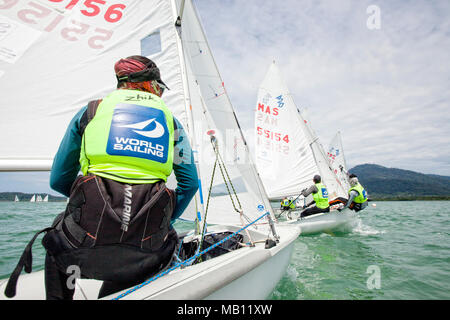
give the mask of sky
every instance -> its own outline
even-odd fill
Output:
[[[450,1],[330,1],[285,0],[281,1],[218,1],[196,0],[195,3],[221,75],[240,122],[247,134],[254,127],[254,112],[258,88],[272,60],[276,61],[298,108],[307,114],[315,131],[326,150],[337,131],[341,131],[346,160],[349,168],[359,164],[370,163],[427,173],[450,175],[450,10]]]
[[[289,0],[277,1],[255,0],[194,0],[217,65],[238,118],[250,144],[253,140],[254,113],[258,89],[272,60],[276,61],[298,108],[307,115],[315,131],[326,150],[337,131],[341,132],[348,168],[365,163],[369,163],[433,174],[450,175],[450,1],[444,0],[403,1]],[[37,173],[0,173],[0,191],[45,192],[57,194],[48,187],[49,172]]]

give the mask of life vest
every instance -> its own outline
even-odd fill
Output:
[[[99,176],[126,183],[138,184],[153,183],[159,180],[167,181],[167,177],[171,174],[173,166],[174,128],[173,116],[160,97],[144,91],[121,89],[112,92],[100,102],[94,116],[86,126],[83,134],[80,157],[81,170],[85,176],[89,173]]]
[[[286,199],[282,201],[281,204],[282,206],[286,208],[295,209],[295,204],[289,200],[287,199]]]
[[[313,198],[316,204],[316,207],[320,209],[325,209],[329,207],[328,198],[328,192],[325,186],[321,183],[317,183],[315,184],[318,190],[318,192],[317,193],[313,193]]]
[[[358,196],[353,199],[353,202],[360,204],[365,202],[368,200],[366,191],[364,189],[360,183],[357,183],[355,186],[349,189],[349,194],[352,190],[356,190],[354,191],[358,192]]]

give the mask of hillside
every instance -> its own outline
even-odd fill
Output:
[[[371,199],[391,199],[395,200],[424,199],[450,199],[450,177],[430,174],[425,174],[412,171],[394,168],[387,168],[379,165],[371,164],[363,164],[348,170],[352,173],[356,174],[361,183],[367,190]]]

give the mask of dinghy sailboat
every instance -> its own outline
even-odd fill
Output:
[[[255,114],[256,160],[256,165],[267,192],[271,200],[278,200],[284,197],[298,198],[300,203],[307,203],[311,201],[299,195],[303,189],[307,188],[313,184],[312,179],[315,174],[319,174],[327,188],[330,200],[347,197],[347,192],[330,166],[328,159],[318,138],[312,128],[310,121],[304,119],[297,107],[282,77],[278,67],[273,61],[259,89]],[[330,213],[323,213],[309,216],[299,220],[298,210],[287,212],[288,222],[300,225],[302,230],[302,234],[325,231],[340,227],[356,216],[349,209],[339,212],[334,210],[338,206],[332,206]]]
[[[17,195],[15,195],[14,203],[15,202],[19,202],[19,199]]]
[[[347,174],[348,171],[345,159],[344,151],[342,141],[341,134],[339,130],[330,143],[327,154],[332,169],[338,178],[345,190],[350,190],[350,185]]]
[[[0,54],[0,69],[5,73],[0,79],[3,89],[0,121],[3,128],[17,139],[1,139],[0,169],[4,171],[29,170],[49,170],[59,142],[55,137],[62,137],[69,122],[75,113],[90,100],[101,98],[115,88],[112,65],[120,58],[136,54],[149,57],[157,64],[169,89],[162,98],[188,132],[196,156],[195,160],[199,174],[200,191],[180,218],[198,222],[199,226],[180,235],[183,247],[189,247],[194,254],[140,285],[103,299],[264,299],[270,294],[285,272],[296,239],[300,231],[298,226],[276,225],[272,223],[274,214],[253,163],[233,109],[218,71],[194,6],[189,0],[123,0],[118,3],[90,4],[95,10],[87,8],[87,2],[70,1],[8,2],[3,6],[1,19],[10,27],[6,31],[10,55]],[[39,271],[19,276],[15,299],[45,299],[44,272]],[[208,234],[228,235],[222,242],[235,235],[240,238],[240,245],[233,251],[222,250],[217,257],[201,255],[209,250],[220,248],[220,241],[205,249],[199,245],[204,236],[200,231],[204,225]],[[77,279],[74,299],[96,299],[102,281]],[[167,185],[173,189],[175,179],[171,175]],[[42,80],[36,83],[35,76],[26,77],[31,71]],[[26,94],[19,94],[22,87],[30,88]],[[2,299],[5,286],[5,280],[0,286]],[[42,141],[46,143],[32,144],[28,141]]]

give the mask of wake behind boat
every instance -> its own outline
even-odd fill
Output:
[[[151,57],[160,68],[170,89],[164,97],[164,101],[189,134],[199,175],[199,192],[180,218],[197,223],[195,229],[184,235],[178,259],[160,274],[140,285],[110,296],[104,299],[262,299],[269,295],[286,270],[295,241],[300,231],[298,226],[277,226],[273,224],[274,215],[253,163],[242,159],[250,159],[247,145],[219,74],[192,1],[153,0],[149,1],[123,0],[120,6],[105,4],[105,13],[96,17],[80,15],[80,11],[87,12],[82,2],[73,7],[64,2],[35,3],[11,2],[2,12],[5,21],[15,28],[7,29],[12,51],[16,51],[14,61],[0,61],[0,68],[6,72],[0,80],[5,92],[0,98],[5,108],[1,109],[1,126],[15,135],[14,141],[1,140],[0,171],[49,170],[58,144],[54,137],[63,137],[66,125],[81,106],[112,91],[116,85],[109,77],[111,65],[119,58],[136,53]],[[15,299],[45,299],[43,271],[22,275],[18,278]],[[96,299],[101,282],[94,280],[78,280],[75,299]],[[24,82],[23,74],[32,68],[36,74],[46,77],[46,81],[30,83],[28,95],[19,95],[15,84]],[[48,15],[50,25],[37,24],[28,13],[37,8]],[[225,130],[235,130],[233,143],[224,143]],[[222,175],[215,171],[217,161],[223,158],[232,159],[231,163],[219,163]],[[214,193],[225,184],[229,190],[226,194]],[[233,239],[237,243],[233,249],[222,247]],[[82,25],[91,31],[86,34],[76,32]],[[35,148],[26,141],[45,141]],[[5,299],[5,280],[1,286],[1,299]],[[167,185],[173,189],[175,178],[170,176]],[[208,236],[212,239],[208,247],[201,245]],[[241,181],[240,188],[233,188],[237,180]],[[110,83],[98,90],[98,83]],[[48,101],[43,101],[42,96],[52,96]],[[201,234],[204,225],[207,234]],[[22,130],[25,123],[29,130]]]

